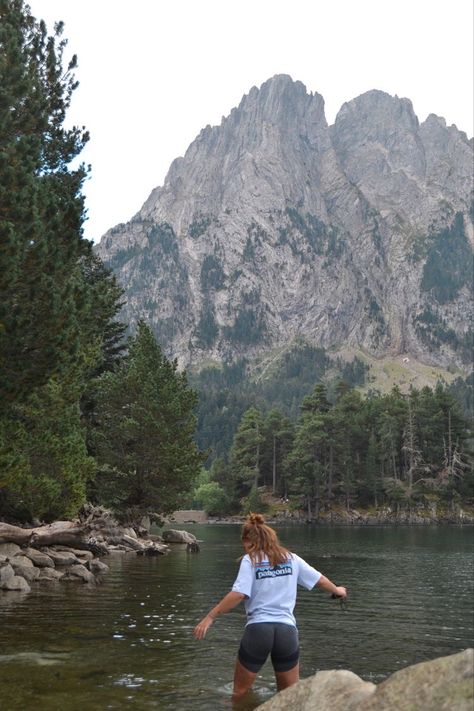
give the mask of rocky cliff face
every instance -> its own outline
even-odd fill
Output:
[[[429,363],[467,365],[470,358],[467,331],[471,306],[472,245],[474,238],[472,200],[472,145],[464,134],[432,114],[420,125],[409,101],[373,90],[343,105],[333,126],[326,125],[323,98],[287,76],[277,76],[247,94],[220,126],[204,128],[183,157],[173,161],[163,187],[156,188],[129,223],[112,228],[102,239],[97,252],[115,272],[126,291],[125,317],[132,323],[143,317],[150,323],[169,354],[176,356],[183,365],[257,355],[302,337],[321,347],[358,347],[375,355],[407,353]]]

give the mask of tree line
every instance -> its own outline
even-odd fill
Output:
[[[311,394],[304,398],[296,422],[291,421],[276,408],[266,412],[250,407],[241,418],[227,458],[218,458],[204,475],[194,493],[195,501],[214,515],[262,507],[261,486],[271,490],[275,496],[297,501],[311,519],[335,505],[343,506],[348,510],[355,506],[372,507],[390,506],[397,510],[438,503],[450,508],[462,502],[472,503],[473,491],[472,454],[470,447],[469,421],[455,399],[443,385],[413,389],[406,396],[396,387],[388,394],[370,393],[364,397],[341,380],[333,401],[329,401],[326,387],[318,382]]]
[[[82,234],[86,214],[82,189],[90,169],[76,160],[90,137],[84,127],[65,128],[65,119],[77,82],[75,78],[76,56],[66,63],[62,22],[50,36],[43,21],[37,21],[23,0],[0,0],[0,513],[2,517],[24,520],[61,518],[74,515],[86,499],[113,505],[124,512],[148,508],[163,512],[174,509],[183,490],[188,490],[203,460],[194,441],[196,394],[188,385],[186,375],[177,371],[177,364],[166,359],[146,323],[140,323],[133,338],[126,338],[127,326],[117,320],[124,296],[112,273],[106,269]]]

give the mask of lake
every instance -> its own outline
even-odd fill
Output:
[[[245,619],[240,608],[216,621],[204,641],[196,642],[191,635],[194,625],[230,588],[238,568],[240,526],[233,525],[183,526],[202,540],[200,554],[188,554],[184,548],[175,548],[167,557],[141,558],[133,555],[111,556],[106,561],[112,568],[102,584],[93,590],[73,584],[36,588],[29,596],[0,592],[0,708],[4,711],[28,710],[45,711],[138,709],[209,710],[230,709],[233,666]],[[401,667],[473,647],[473,618],[472,597],[474,540],[472,527],[326,527],[278,526],[281,541],[338,584],[347,585],[350,598],[345,610],[322,591],[300,591],[296,612],[300,633],[302,678],[324,669],[347,668],[367,680],[378,682]],[[264,701],[276,692],[269,661],[258,677],[248,709]]]

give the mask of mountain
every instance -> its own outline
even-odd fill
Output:
[[[343,105],[331,127],[326,122],[323,97],[285,75],[278,75],[248,93],[218,126],[204,128],[185,153],[172,163],[163,186],[155,189],[131,221],[110,229],[96,248],[103,261],[116,272],[127,293],[124,317],[132,324],[142,317],[151,325],[166,351],[185,366],[254,358],[301,340],[326,349],[358,349],[374,357],[406,354],[425,363],[467,371],[471,362],[469,316],[472,312],[473,178],[473,146],[465,134],[433,114],[420,124],[409,101],[374,89]]]

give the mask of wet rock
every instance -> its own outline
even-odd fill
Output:
[[[10,579],[15,575],[14,570],[10,563],[4,562],[0,567],[0,588],[5,590],[5,586],[9,579]]]
[[[81,580],[85,583],[95,583],[95,577],[85,566],[81,565],[73,565],[68,568],[65,576],[65,580]]]
[[[109,570],[109,566],[101,561],[96,559],[87,561],[86,566],[90,572],[94,575],[101,575],[107,573]]]
[[[4,590],[16,591],[25,592],[30,592],[31,590],[30,586],[24,578],[18,575],[14,575],[8,579],[2,586]]]
[[[162,534],[164,542],[169,543],[182,543],[180,544],[196,543],[197,541],[196,537],[192,534],[186,531],[170,529],[162,532],[164,533]]]
[[[15,574],[22,577],[29,583],[33,582],[39,577],[41,569],[34,566],[27,566],[20,564],[16,564],[14,558],[12,565],[14,569]],[[27,558],[21,557],[25,559]]]

